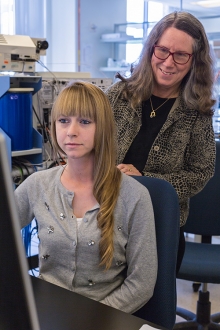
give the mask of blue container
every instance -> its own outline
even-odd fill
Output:
[[[9,89],[7,93],[3,95],[0,99],[0,126],[4,131],[11,139],[11,151],[27,150],[33,148],[33,123],[32,100],[32,88],[12,88],[14,89]]]

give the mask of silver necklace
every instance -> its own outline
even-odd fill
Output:
[[[151,108],[152,110],[150,114],[150,118],[152,118],[156,116],[156,111],[166,103],[170,98],[167,98],[160,106],[155,109],[153,109],[153,107],[151,98],[150,96],[150,100]]]

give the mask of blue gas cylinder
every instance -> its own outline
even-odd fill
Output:
[[[11,151],[27,150],[33,148],[33,122],[32,99],[32,94],[33,88],[10,88],[0,99],[0,126],[4,131],[11,139]]]

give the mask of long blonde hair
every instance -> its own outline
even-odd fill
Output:
[[[112,262],[114,250],[113,238],[114,230],[114,217],[113,215],[119,193],[121,178],[121,173],[116,167],[116,138],[115,125],[112,110],[109,102],[103,91],[98,87],[88,82],[83,82],[79,81],[70,84],[59,94],[53,106],[51,116],[51,132],[52,144],[55,151],[64,154],[63,150],[59,146],[57,142],[55,125],[56,121],[60,115],[73,116],[79,116],[93,119],[96,124],[96,128],[94,142],[94,185],[93,192],[94,196],[100,205],[100,209],[97,216],[98,226],[101,230],[100,249],[100,254],[101,260],[100,265],[104,265],[106,269],[110,268]]]

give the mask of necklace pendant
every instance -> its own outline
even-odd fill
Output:
[[[156,116],[155,110],[152,110],[151,115],[150,113],[150,118],[152,118]]]

